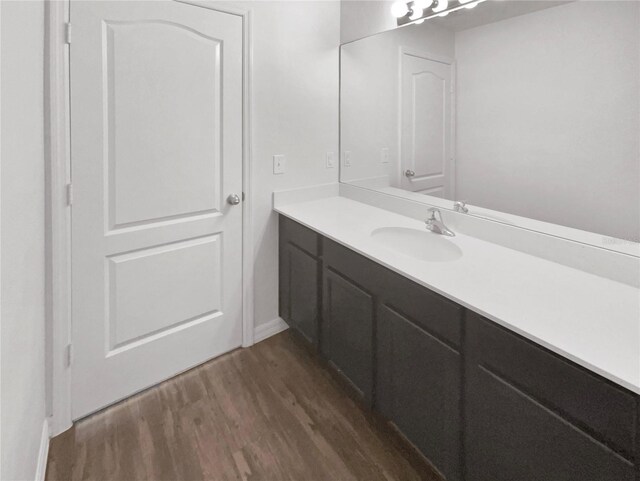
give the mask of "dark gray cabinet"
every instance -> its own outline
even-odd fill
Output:
[[[461,399],[463,362],[460,353],[463,308],[458,305],[380,266],[378,276],[384,278],[384,288],[380,297],[380,306],[377,312],[376,357],[377,372],[375,406],[383,416],[390,420],[421,453],[451,481],[461,481],[462,409]]]
[[[377,364],[376,407],[382,415],[394,423],[407,439],[425,455],[448,479],[457,481],[461,479],[461,396],[460,355],[456,350],[424,330],[411,320],[386,305],[379,310],[377,327]]]
[[[371,406],[392,424],[451,481],[640,481],[640,397],[620,387],[356,253],[281,216],[280,233],[280,312],[284,320],[304,335]]]
[[[323,244],[323,301],[320,352],[344,377],[369,407],[373,404],[374,342],[374,325],[376,306],[379,298],[373,292],[379,292],[380,282],[379,272],[380,266],[361,256],[354,256],[353,252],[334,242],[324,239]]]
[[[465,395],[465,427],[467,479],[477,481],[536,481],[540,480],[567,481],[635,481],[637,472],[634,463],[634,443],[637,436],[637,397],[473,313],[469,313],[467,328],[467,361]]]
[[[319,336],[321,274],[320,253],[321,245],[320,238],[316,233],[290,220],[281,217],[279,227],[280,240],[279,247],[279,307],[280,317],[312,344],[318,346]]]
[[[324,278],[324,289],[323,318],[321,336],[321,352],[353,386],[361,397],[371,405],[372,382],[373,324],[374,299],[372,295],[352,280],[326,268]]]

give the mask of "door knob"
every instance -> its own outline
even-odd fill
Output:
[[[232,194],[228,196],[227,201],[230,205],[238,205],[241,201],[240,197],[236,194]]]
[[[404,174],[405,174],[406,177],[410,178],[414,176],[415,176],[415,172],[411,170],[406,170]]]

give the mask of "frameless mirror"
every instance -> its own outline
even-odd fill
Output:
[[[580,1],[570,2],[489,0],[457,11],[345,44],[341,48],[341,181],[451,209],[458,200],[457,209],[509,224],[531,219],[632,242],[640,242],[640,3],[636,1]]]

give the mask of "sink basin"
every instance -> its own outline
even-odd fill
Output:
[[[400,227],[384,227],[373,230],[371,234],[372,238],[387,248],[405,256],[411,257],[422,261],[439,262],[453,261],[463,256],[462,250],[454,243],[445,237],[426,230],[422,231],[417,229]]]

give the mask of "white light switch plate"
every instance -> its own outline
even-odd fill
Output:
[[[381,162],[382,164],[386,164],[389,163],[389,149],[387,148],[382,148],[381,151]]]
[[[351,152],[349,151],[344,151],[343,158],[343,162],[345,167],[350,167],[351,165]]]
[[[286,160],[284,155],[274,155],[273,158],[273,174],[284,174],[285,172]]]
[[[331,169],[335,167],[335,156],[334,152],[327,152],[326,157],[326,167],[327,169]]]

